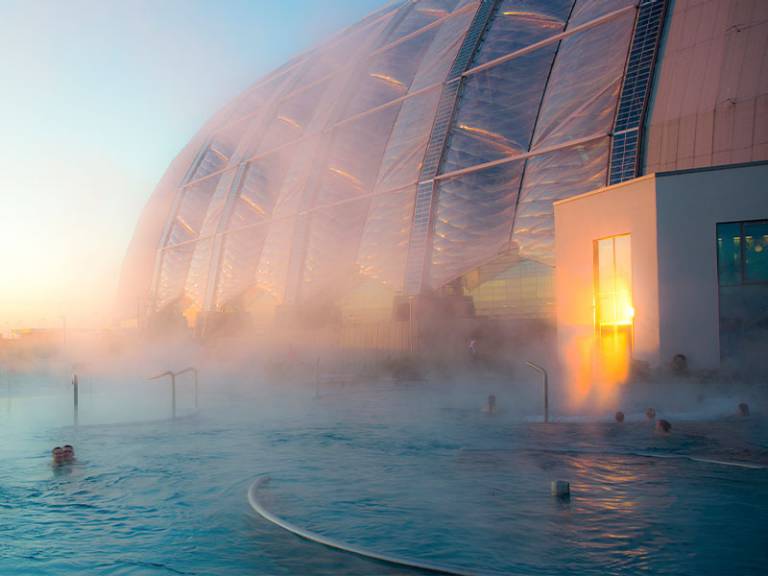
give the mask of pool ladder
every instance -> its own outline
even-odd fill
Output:
[[[149,380],[154,380],[166,377],[170,377],[171,387],[172,411],[172,418],[176,418],[176,377],[192,372],[194,379],[194,407],[198,409],[199,382],[198,375],[198,370],[194,367],[188,367],[176,372],[170,371],[166,371],[149,378]]]

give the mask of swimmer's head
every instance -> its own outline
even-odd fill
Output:
[[[625,418],[625,416],[623,412],[621,411],[617,411],[615,414],[615,418],[616,422],[621,423],[623,423]]]
[[[738,405],[738,408],[740,416],[745,417],[750,415],[750,411],[749,406],[747,403],[743,402]]]
[[[57,446],[52,451],[52,459],[54,464],[59,464],[63,462],[65,458],[64,453],[64,448]]]
[[[665,433],[669,433],[671,430],[671,426],[670,422],[664,419],[659,419],[656,424],[656,430],[659,432]]]
[[[73,446],[67,444],[62,448],[63,452],[63,457],[65,461],[70,461],[74,459],[75,455]]]
[[[654,420],[656,416],[656,412],[655,408],[648,408],[645,412],[645,414],[648,420]]]

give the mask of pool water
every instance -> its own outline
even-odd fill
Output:
[[[725,465],[673,457],[686,456],[768,466],[768,427],[763,417],[674,420],[671,436],[658,435],[639,415],[622,425],[589,421],[542,423],[503,413],[490,416],[478,409],[484,397],[471,391],[446,395],[437,382],[407,386],[375,383],[314,397],[314,390],[260,388],[249,393],[202,390],[199,411],[194,410],[187,395],[179,393],[179,418],[169,421],[166,392],[139,393],[136,405],[83,396],[79,426],[72,426],[71,400],[63,388],[41,386],[37,396],[18,392],[0,411],[0,574],[184,574],[207,575],[264,574],[418,574],[306,542],[261,519],[249,506],[246,496],[249,485],[263,474],[272,478],[263,493],[270,511],[309,530],[365,548],[480,574],[764,574],[768,551],[768,469]],[[53,470],[48,461],[51,446],[73,443],[79,459],[74,465]],[[548,486],[553,479],[569,480],[571,499],[553,499]]]

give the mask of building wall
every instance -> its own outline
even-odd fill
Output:
[[[574,339],[591,338],[594,333],[594,312],[593,242],[599,238],[631,233],[633,305],[635,309],[633,357],[656,365],[658,360],[659,338],[658,282],[657,273],[655,177],[649,176],[613,186],[573,199],[564,200],[555,204],[555,252],[556,258],[555,279],[558,337],[562,352],[572,346]]]
[[[717,368],[720,364],[718,286],[716,240],[716,224],[720,222],[742,221],[768,218],[768,163],[722,169],[680,173],[658,174],[656,180],[656,203],[658,211],[658,272],[660,327],[660,357],[663,362],[668,361],[677,353],[685,354],[691,367],[697,369]]]
[[[645,145],[645,173],[763,160],[768,159],[768,0],[674,0],[658,72]]]

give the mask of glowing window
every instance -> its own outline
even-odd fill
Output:
[[[630,235],[620,235],[595,241],[594,246],[595,254],[594,258],[596,321],[596,326],[598,333],[602,333],[607,328],[632,327],[635,312],[632,301],[631,278],[631,240]]]

